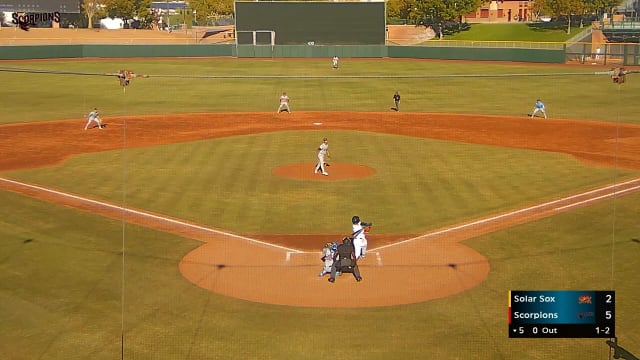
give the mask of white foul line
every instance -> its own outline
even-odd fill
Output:
[[[529,207],[510,212],[487,218],[447,228],[415,237],[391,244],[385,245],[372,250],[378,250],[395,246],[417,240],[447,233],[485,223],[489,223],[502,218],[509,217],[520,213],[527,212],[540,208],[547,207],[554,204],[595,193],[640,181],[640,179],[634,179],[629,181],[617,184],[610,185],[597,189],[544,203]],[[596,197],[597,198],[588,199],[575,204],[566,205],[562,207],[556,208],[553,210],[559,210],[577,205],[577,204],[589,202],[598,199],[606,197],[610,197],[617,194],[622,194],[633,190],[640,189],[640,185],[632,188]]]
[[[215,234],[243,240],[253,243],[276,248],[294,253],[300,253],[301,251],[261,241],[235,234],[189,223],[182,221],[160,216],[145,212],[111,204],[74,195],[38,186],[3,178],[0,178],[0,181],[2,181],[16,185],[38,190],[44,192],[81,201],[82,202],[89,203],[112,209],[119,210],[129,213],[135,214],[144,217],[179,225],[190,228],[196,229]]]
[[[556,208],[554,208],[555,211],[559,211],[570,208],[578,206],[605,198],[610,197],[614,195],[622,195],[629,192],[640,189],[640,186],[636,186],[631,188],[621,190],[615,193],[611,193],[578,202],[560,207]]]
[[[123,211],[141,216],[200,230],[207,232],[247,241],[253,243],[284,250],[286,251],[286,260],[289,261],[291,252],[301,254],[307,252],[265,242],[250,238],[181,221],[119,206],[66,193],[38,186],[3,178],[0,178],[1,181],[73,199],[109,208]],[[447,233],[481,224],[492,222],[499,219],[530,211],[591,194],[634,183],[640,181],[640,179],[634,179],[629,181],[617,184],[610,185],[597,189],[529,207],[487,218],[447,228],[408,239],[395,243],[386,245],[370,250],[370,252],[377,252],[378,250],[407,243],[417,240]],[[640,185],[630,188],[584,200],[576,203],[552,209],[558,211],[598,200],[604,198],[627,193],[640,189]],[[381,262],[379,253],[377,253],[377,258]]]

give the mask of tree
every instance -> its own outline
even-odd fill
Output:
[[[610,14],[613,12],[613,9],[621,4],[621,0],[588,0],[585,2],[593,2],[594,4],[594,8],[596,13],[599,14],[606,12]]]
[[[415,0],[389,0],[387,3],[387,17],[390,18],[403,19],[411,23],[409,20],[415,7]]]
[[[138,19],[142,24],[149,25],[154,21],[154,16],[150,9],[152,0],[104,0],[105,7],[108,15],[113,18],[117,17],[125,20],[130,19]]]
[[[584,0],[535,0],[532,11],[546,13],[555,17],[566,17],[567,21],[567,34],[571,33],[571,16],[578,14],[582,15],[584,13],[585,5]]]
[[[93,17],[99,13],[102,9],[102,0],[82,0],[82,9],[87,18],[88,22],[88,27],[89,29],[93,28]]]
[[[206,19],[212,17],[214,18],[223,15],[229,15],[233,14],[234,4],[234,0],[190,0],[189,3],[189,8],[196,11],[196,22],[200,21],[206,22]]]
[[[572,15],[579,15],[580,17],[581,27],[584,17],[591,14],[599,16],[605,12],[611,13],[616,6],[618,6],[621,0],[536,0],[533,6],[534,13],[545,13],[557,17],[566,17],[567,21],[567,33],[570,33],[571,29]]]
[[[443,27],[446,27],[453,22],[459,28],[461,24],[461,20],[463,16],[476,11],[476,9],[482,5],[483,0],[416,0],[413,4],[413,8],[409,15],[409,19],[411,23],[429,25],[434,27],[434,30],[438,31],[441,39],[443,34]]]

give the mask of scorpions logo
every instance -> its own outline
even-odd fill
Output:
[[[53,21],[59,23],[60,21],[60,12],[52,12],[48,13],[12,13],[12,23],[17,25],[23,30],[28,31],[30,26],[36,26],[36,22],[41,21]]]

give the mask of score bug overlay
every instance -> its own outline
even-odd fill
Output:
[[[509,338],[610,338],[615,337],[615,291],[579,290],[551,290],[543,291],[509,290],[508,312]]]

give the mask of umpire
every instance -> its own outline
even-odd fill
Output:
[[[331,274],[328,280],[332,284],[335,280],[337,270],[342,273],[351,272],[359,283],[362,279],[359,272],[355,255],[352,239],[348,237],[345,237],[341,245],[339,245],[335,254],[334,255],[334,261],[331,270]]]

